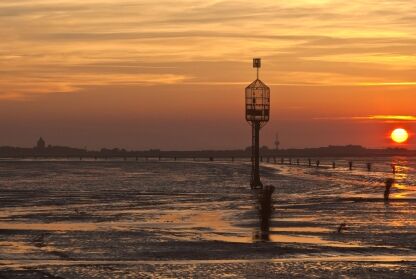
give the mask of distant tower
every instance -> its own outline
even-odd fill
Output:
[[[36,148],[40,149],[44,149],[46,145],[46,144],[42,137],[41,136],[37,142]]]
[[[261,58],[253,58],[253,68],[257,68],[257,79],[250,84],[245,90],[246,117],[246,121],[248,121],[252,127],[252,162],[251,183],[250,181],[251,188],[262,188],[264,184],[260,181],[259,166],[259,133],[261,128],[269,121],[270,103],[270,88],[259,79],[259,69],[261,66]]]
[[[276,134],[275,141],[274,142],[276,151],[277,150],[279,150],[280,143],[279,138],[279,136],[277,132]]]

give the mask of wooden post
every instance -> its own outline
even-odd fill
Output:
[[[352,170],[353,166],[353,162],[351,161],[349,161],[349,170]]]
[[[395,174],[396,174],[396,165],[395,164],[391,164],[392,169],[392,173]]]

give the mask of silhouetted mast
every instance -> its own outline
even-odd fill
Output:
[[[276,150],[279,150],[280,143],[279,138],[279,136],[277,132],[276,134],[275,141],[274,142]]]
[[[246,109],[246,119],[252,127],[252,159],[251,188],[262,188],[264,184],[260,181],[259,166],[259,133],[261,128],[269,121],[270,105],[270,88],[259,79],[259,70],[261,66],[261,58],[253,58],[253,68],[256,68],[257,72],[257,79],[253,82],[245,89]]]

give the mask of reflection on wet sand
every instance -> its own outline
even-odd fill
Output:
[[[47,163],[48,169],[54,170],[53,179],[35,164],[23,166],[17,163],[2,164],[7,173],[15,173],[16,180],[10,181],[0,176],[0,188],[7,182],[9,186],[1,188],[0,205],[0,277],[14,278],[7,273],[2,274],[2,269],[27,269],[40,270],[62,278],[119,278],[129,263],[132,269],[142,265],[132,272],[131,278],[150,278],[155,269],[163,266],[167,270],[177,263],[183,266],[177,277],[185,278],[194,263],[211,269],[212,278],[222,278],[230,267],[235,278],[245,278],[239,273],[244,262],[268,270],[263,263],[268,262],[267,267],[274,266],[280,272],[298,266],[300,275],[311,267],[321,272],[321,261],[341,261],[333,265],[342,276],[350,273],[339,269],[365,261],[394,262],[398,260],[416,260],[412,243],[416,242],[414,214],[416,207],[414,186],[413,169],[404,176],[401,168],[397,170],[398,184],[392,188],[391,198],[405,190],[414,192],[405,199],[395,200],[385,207],[383,201],[383,183],[387,174],[360,172],[332,171],[330,180],[324,175],[331,170],[321,169],[314,175],[323,179],[309,179],[311,169],[290,169],[284,176],[275,169],[269,169],[265,176],[266,183],[278,185],[275,190],[268,188],[253,193],[244,186],[246,168],[245,164],[214,164],[190,163],[160,164],[148,163],[121,164],[109,162],[105,163],[65,164]],[[348,224],[348,230],[340,234],[334,233],[341,221]],[[145,276],[140,276],[144,266],[149,269]],[[146,177],[136,178],[139,172],[147,173]],[[305,264],[314,260],[315,255],[320,262]],[[166,278],[173,278],[172,273],[167,273]],[[28,174],[28,169],[37,170]],[[28,275],[24,278],[39,278]],[[286,261],[294,264],[282,265]],[[253,210],[253,200],[257,207]]]
[[[35,251],[36,247],[27,243],[23,241],[0,241],[0,254],[5,255],[22,254],[24,255]]]
[[[416,256],[410,255],[378,255],[374,256],[370,255],[331,255],[329,256],[321,257],[317,256],[317,257],[312,256],[308,257],[302,256],[282,258],[270,258],[248,259],[222,259],[186,260],[126,260],[122,261],[118,260],[65,260],[67,261],[49,259],[47,260],[35,260],[37,259],[26,260],[21,263],[9,260],[0,260],[0,265],[10,267],[21,268],[28,267],[51,266],[59,266],[96,265],[136,265],[145,264],[162,265],[166,264],[177,265],[215,264],[257,263],[274,263],[303,262],[372,262],[382,264],[389,264],[388,266],[394,263],[412,262],[416,262]]]
[[[105,227],[109,228],[110,223],[106,224],[100,224],[89,222],[82,222],[76,223],[78,222],[64,223],[59,222],[53,223],[18,223],[4,222],[0,222],[0,228],[3,230],[16,230],[39,231],[100,231],[100,227],[104,228]]]
[[[270,241],[270,224],[273,208],[272,195],[275,189],[275,186],[266,186],[262,189],[252,190],[255,191],[255,197],[257,204],[256,204],[258,212],[259,220],[259,228],[254,232],[253,237],[253,242],[260,241]]]
[[[305,235],[302,234],[315,233],[330,233],[329,229],[317,227],[287,227],[271,228],[272,215],[274,210],[273,205],[273,199],[272,195],[275,190],[275,186],[267,186],[262,189],[255,189],[256,208],[258,212],[259,225],[255,230],[253,234],[253,242],[264,242],[287,243],[296,243],[317,245],[321,245],[331,247],[361,247],[363,246],[355,242],[345,243],[326,240],[319,236]],[[295,233],[301,233],[301,234],[293,235]],[[292,220],[296,222],[300,220]],[[283,231],[287,234],[282,234]]]

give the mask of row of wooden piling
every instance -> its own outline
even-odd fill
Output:
[[[259,158],[261,162],[274,163],[274,164],[291,165],[303,166],[316,167],[322,167],[320,159],[313,160],[309,158],[302,162],[299,158],[295,159],[289,158],[263,157],[263,156]],[[161,157],[163,156],[155,157],[147,157],[138,156],[134,157],[118,157],[127,162],[128,158],[133,159],[138,162],[141,158],[148,162],[151,159],[156,159],[160,161],[163,159],[170,159],[176,161],[179,159],[192,159],[195,161],[203,159],[210,161],[215,161],[215,158],[211,156],[211,157]],[[92,158],[90,157],[79,157],[80,162],[86,158],[97,160],[104,160],[113,159],[116,157],[99,157],[97,156]],[[373,167],[373,164],[369,162],[365,163],[367,171],[372,171]],[[354,165],[354,161],[348,161],[348,169],[353,171]],[[397,170],[396,164],[391,164],[392,173],[395,174]],[[336,170],[337,166],[336,161],[332,161],[330,167]],[[217,158],[217,160],[222,159],[231,159],[232,163],[237,158],[233,157],[223,158]],[[52,158],[50,157],[33,157],[36,159],[40,158],[41,159]],[[69,157],[66,158],[69,159]]]
[[[288,157],[287,162],[285,158],[279,158],[281,159],[276,161],[276,157],[271,158],[267,157],[265,162],[270,163],[273,159],[273,163],[277,164],[280,161],[280,164],[292,165],[296,165],[300,166],[300,165],[312,167],[321,167],[321,162],[319,159],[314,161],[314,163],[309,157],[306,161],[306,164],[301,164],[300,159],[296,159],[296,161],[292,161],[292,159]],[[367,163],[366,164],[366,168],[368,172],[372,171],[373,164],[369,162]],[[348,161],[348,168],[349,170],[353,170],[354,165],[354,161]],[[397,170],[397,166],[395,164],[391,164],[392,173],[395,174]],[[333,169],[336,169],[337,165],[336,166],[336,161],[331,161],[331,165]],[[264,162],[263,158],[261,156],[260,161]]]

